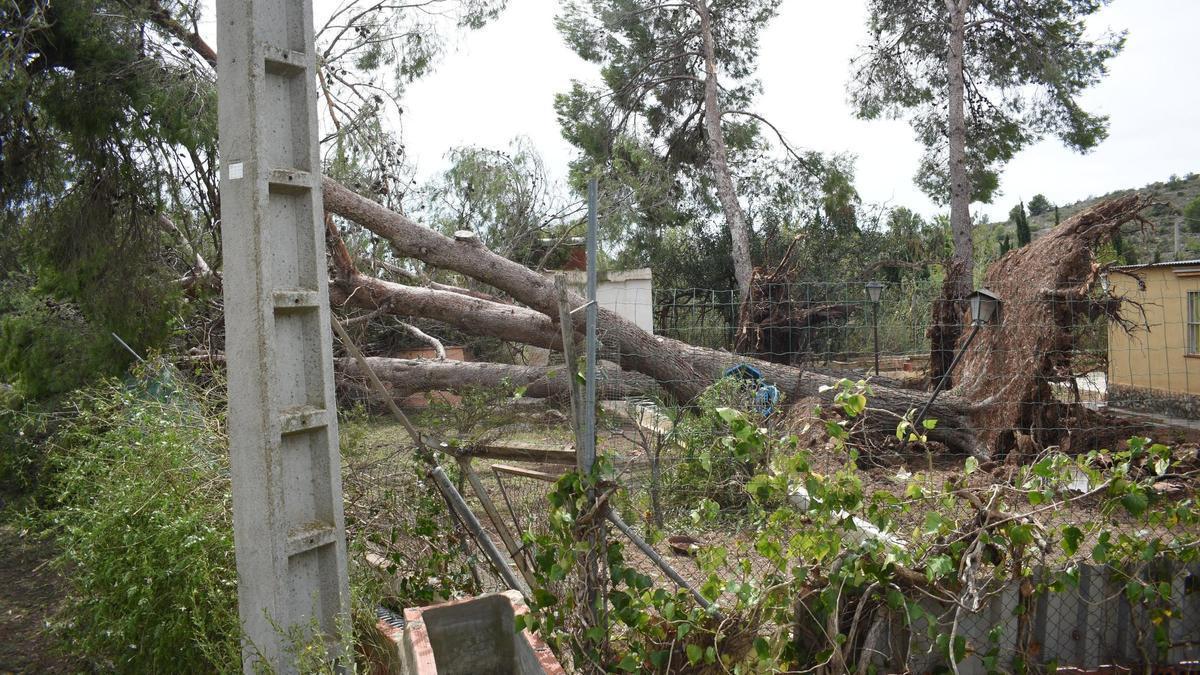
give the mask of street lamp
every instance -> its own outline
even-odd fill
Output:
[[[873,337],[875,364],[875,373],[878,377],[880,373],[880,357],[878,327],[878,309],[882,291],[884,288],[884,284],[877,281],[870,281],[865,284],[865,288],[871,303],[873,304]]]
[[[985,288],[981,288],[969,295],[968,299],[970,304],[973,328],[977,328],[990,323],[999,323],[999,313],[1001,302],[997,296]]]
[[[929,400],[924,406],[913,422],[913,429],[918,429],[926,413],[941,391],[961,358],[966,352],[982,326],[1000,322],[1001,299],[986,288],[981,288],[970,294],[967,298],[970,306],[972,330],[962,348],[954,356],[947,370],[939,380]]]

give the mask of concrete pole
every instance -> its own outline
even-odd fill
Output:
[[[217,0],[219,122],[230,450],[240,618],[244,629],[243,668],[248,674],[267,666],[280,673],[296,672],[296,665],[288,652],[291,628],[310,636],[317,630],[333,650],[338,632],[349,624],[349,591],[332,362],[316,110],[315,67],[311,0]]]

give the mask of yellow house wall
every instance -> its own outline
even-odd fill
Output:
[[[1187,291],[1200,291],[1200,276],[1181,276],[1185,272],[1200,273],[1200,265],[1190,266],[1149,268],[1142,271],[1145,279],[1146,291],[1141,291],[1134,280],[1124,275],[1114,274],[1110,276],[1114,292],[1143,304],[1149,331],[1139,330],[1128,336],[1117,324],[1109,324],[1109,362],[1108,381],[1110,385],[1134,387],[1174,394],[1200,394],[1200,357],[1186,354],[1187,313],[1186,302]],[[1122,309],[1125,316],[1137,322],[1141,317],[1135,306],[1127,305]]]

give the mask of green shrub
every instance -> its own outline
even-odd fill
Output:
[[[227,455],[218,417],[205,409],[198,394],[172,380],[170,370],[142,373],[138,384],[130,387],[111,380],[75,395],[78,415],[55,435],[49,457],[53,478],[49,486],[55,506],[48,514],[57,532],[61,553],[58,561],[72,587],[59,628],[67,646],[100,669],[127,672],[239,671],[239,630]]]
[[[769,463],[770,446],[735,443],[730,435],[728,410],[742,411],[753,426],[764,426],[765,420],[755,407],[753,390],[744,381],[725,377],[711,386],[697,398],[695,414],[681,416],[673,435],[677,446],[672,455],[664,459],[663,484],[664,503],[669,511],[691,510],[702,497],[711,500],[723,511],[742,509],[750,500],[745,488],[746,482]]]
[[[45,456],[44,443],[51,431],[55,417],[53,413],[55,404],[51,402],[33,402],[25,400],[17,391],[11,389],[0,392],[0,512],[17,512],[36,496],[38,476],[42,472]]]
[[[12,384],[25,397],[37,399],[73,390],[100,376],[117,374],[128,361],[128,356],[122,352],[111,337],[99,331],[72,305],[59,302],[31,291],[15,290],[12,283],[0,287],[5,296],[0,302],[0,381]]]

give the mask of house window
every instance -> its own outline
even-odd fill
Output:
[[[1200,354],[1200,291],[1189,291],[1187,294],[1187,334],[1186,353],[1193,355]]]

